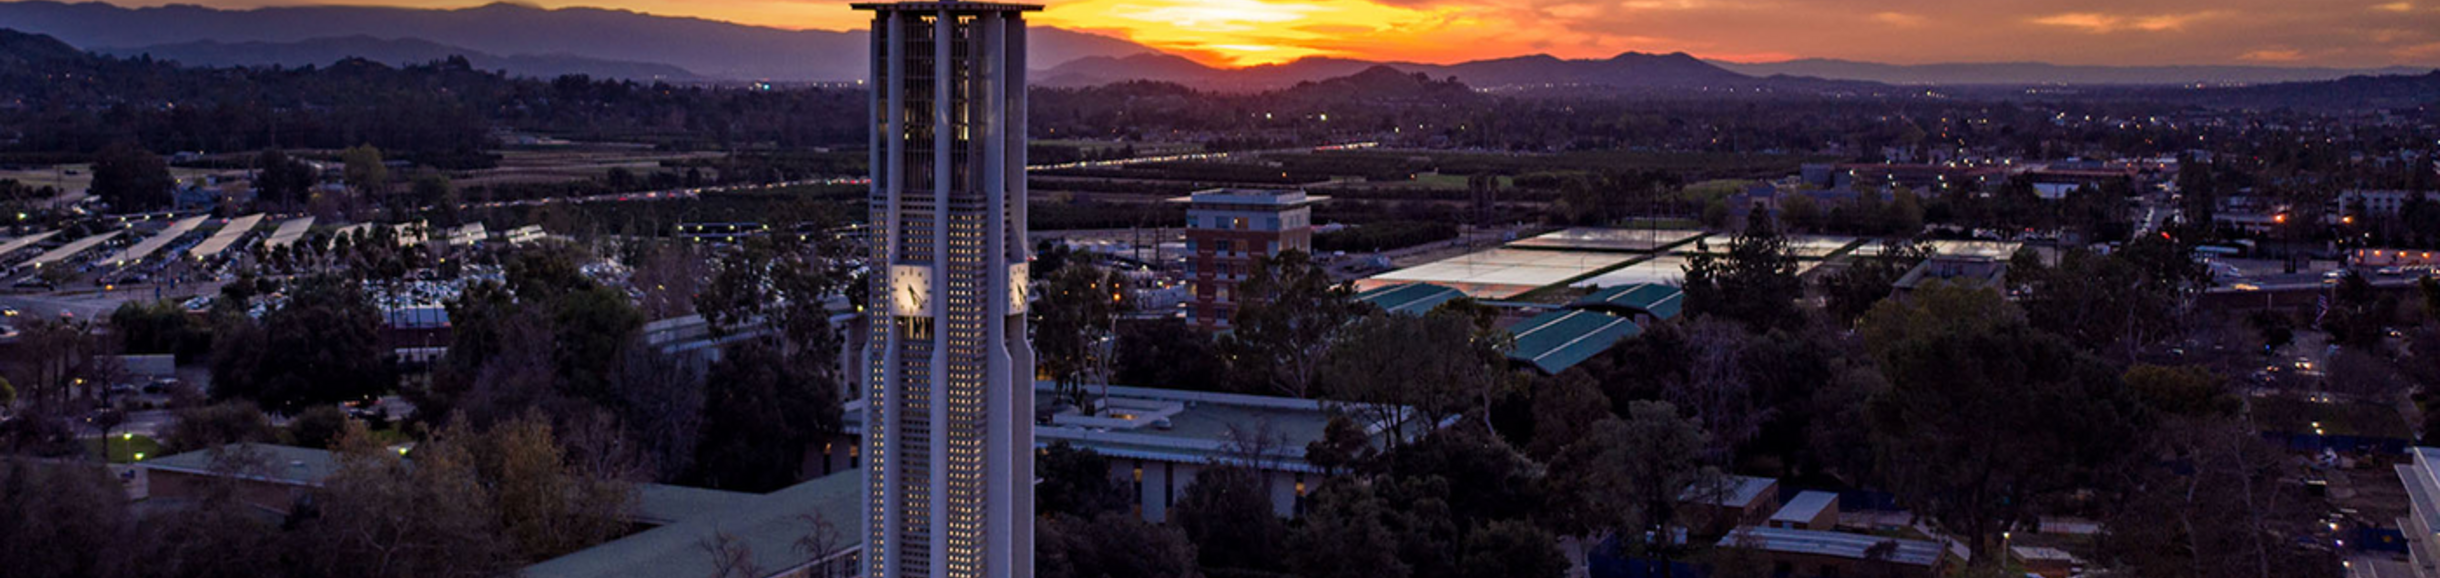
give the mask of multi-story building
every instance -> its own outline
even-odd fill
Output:
[[[2440,473],[2435,473],[2435,461],[2440,459],[2440,448],[2417,447],[2410,450],[2411,461],[2395,465],[2394,469],[2408,493],[2410,509],[2406,516],[2395,521],[2406,538],[2412,575],[2419,578],[2440,578],[2440,564],[2435,564],[2434,550],[2440,547]]]
[[[866,490],[864,577],[1030,577],[1033,573],[1033,356],[1026,334],[1026,30],[1024,14],[1039,5],[975,2],[895,2],[852,5],[874,13],[871,34],[871,290],[864,401],[871,417],[860,446]]]
[[[1188,244],[1188,274],[1194,288],[1190,311],[1193,323],[1200,329],[1215,331],[1227,329],[1237,307],[1236,286],[1247,278],[1259,259],[1274,256],[1286,250],[1311,251],[1312,233],[1311,206],[1327,199],[1296,190],[1224,189],[1203,190],[1178,200],[1189,203],[1187,236]]]

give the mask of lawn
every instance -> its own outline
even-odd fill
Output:
[[[106,457],[108,463],[123,464],[134,462],[133,456],[140,454],[147,458],[161,457],[160,446],[156,440],[148,436],[120,434],[105,438],[96,438],[83,440],[89,454]]]
[[[1455,174],[1430,173],[1417,175],[1413,183],[1434,189],[1457,190],[1465,190],[1469,188],[1469,175]],[[1499,187],[1503,189],[1514,188],[1514,176],[1497,176]]]

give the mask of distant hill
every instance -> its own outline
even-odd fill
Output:
[[[418,39],[383,39],[360,35],[356,36],[311,39],[295,42],[235,42],[202,41],[131,48],[100,48],[97,53],[127,57],[142,55],[192,66],[218,67],[279,65],[285,67],[326,66],[347,58],[358,58],[395,65],[412,65],[463,55],[476,69],[505,71],[512,76],[548,78],[571,74],[644,81],[701,81],[710,79],[676,66],[654,63],[614,61],[562,54],[502,56]]]
[[[1618,89],[1687,89],[1747,87],[1825,83],[1810,79],[1752,77],[1712,65],[1683,53],[1659,54],[1628,52],[1609,59],[1564,59],[1541,55],[1485,60],[1446,65],[1400,62],[1376,62],[1339,58],[1314,57],[1280,64],[1231,69],[1214,68],[1174,55],[1156,54],[1078,59],[1035,75],[1037,83],[1054,86],[1085,86],[1128,80],[1149,80],[1176,83],[1208,90],[1245,91],[1267,90],[1358,74],[1379,67],[1438,78],[1453,77],[1470,86],[1494,89],[1592,87]]]
[[[2418,75],[2361,75],[2326,81],[2266,84],[2254,86],[2189,89],[2162,87],[2126,91],[2128,97],[2186,102],[2210,107],[2263,109],[2288,108],[2323,110],[2366,110],[2440,107],[2440,70],[2428,70]]]
[[[2256,66],[2092,66],[2062,65],[2034,62],[1964,63],[1899,65],[1832,59],[1803,59],[1765,63],[1710,62],[1724,69],[1755,76],[1786,75],[1913,85],[2052,85],[2137,85],[2256,84],[2325,81],[2360,75],[2420,74],[2427,69],[2396,67],[2368,69]]]
[[[0,2],[0,26],[53,36],[77,47],[113,53],[145,47],[213,41],[223,43],[294,43],[322,38],[361,36],[390,39],[414,39],[506,57],[533,55],[559,55],[613,62],[665,64],[706,77],[737,80],[833,81],[859,79],[866,75],[867,34],[862,31],[789,30],[595,8],[548,9],[503,3],[458,9],[423,9],[353,6],[306,6],[227,10],[190,5],[130,8],[95,2],[73,4],[49,1]],[[1152,50],[1122,39],[1037,26],[1029,34],[1031,67],[1038,69],[1084,57],[1141,54]]]

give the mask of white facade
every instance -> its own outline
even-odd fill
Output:
[[[2412,462],[2394,466],[2410,498],[2410,513],[2397,522],[2407,542],[2411,566],[2415,576],[2422,578],[2440,577],[2440,566],[2435,565],[2435,548],[2440,548],[2440,473],[2436,473],[2434,467],[2440,467],[2440,448],[2418,447],[2411,450]]]
[[[1025,26],[1022,14],[1039,6],[968,2],[901,2],[854,5],[875,12],[872,31],[871,244],[873,308],[865,357],[866,399],[872,421],[861,444],[866,490],[864,577],[1031,577],[1033,568],[1032,428],[1034,363],[1025,323]]]

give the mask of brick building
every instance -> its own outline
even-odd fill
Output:
[[[1207,331],[1225,330],[1236,309],[1235,287],[1247,278],[1258,258],[1270,257],[1290,249],[1310,252],[1312,248],[1311,206],[1326,199],[1297,190],[1211,189],[1176,200],[1189,203],[1187,230],[1189,275],[1194,289],[1190,308],[1193,325]]]

